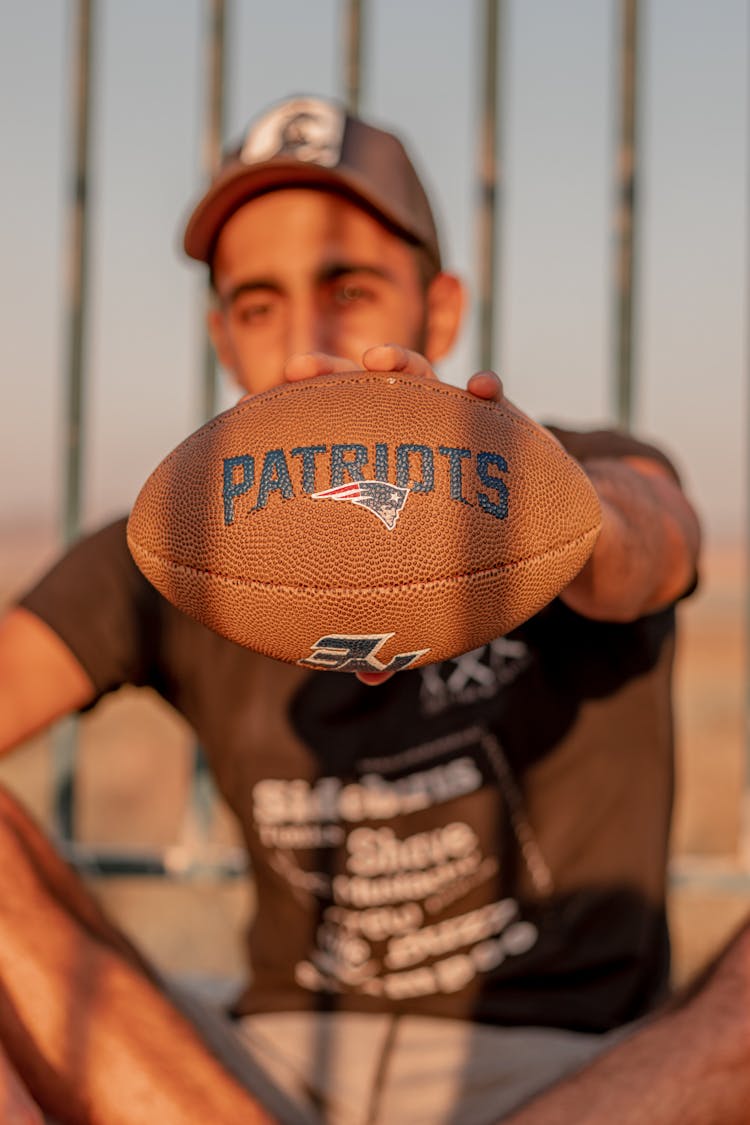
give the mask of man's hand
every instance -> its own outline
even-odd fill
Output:
[[[438,379],[428,359],[416,352],[394,344],[385,344],[369,348],[363,354],[360,361],[363,370],[392,372],[398,372],[424,378]],[[284,369],[284,377],[286,381],[293,382],[328,374],[349,372],[358,368],[351,359],[319,353],[306,353],[292,356],[287,362]]]
[[[385,344],[369,348],[363,354],[360,361],[363,370],[387,372],[391,371],[436,380],[438,376],[429,361],[422,355],[414,351],[395,344]],[[284,367],[284,379],[288,382],[294,382],[329,374],[350,372],[355,369],[352,359],[318,353],[305,353],[291,356]],[[476,397],[490,401],[501,402],[503,395],[502,383],[498,375],[491,371],[480,371],[471,376],[466,389]]]

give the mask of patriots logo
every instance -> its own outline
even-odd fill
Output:
[[[312,494],[312,499],[321,499],[344,500],[368,509],[382,522],[389,531],[393,529],[405,504],[410,490],[405,487],[394,485],[387,481],[360,480]]]

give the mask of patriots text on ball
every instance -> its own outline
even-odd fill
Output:
[[[420,443],[404,442],[393,448],[386,442],[376,442],[372,447],[353,442],[328,445],[323,443],[298,446],[289,450],[278,448],[268,450],[261,456],[243,452],[223,459],[222,493],[225,525],[231,525],[236,518],[238,501],[242,498],[248,512],[265,509],[275,492],[285,500],[354,482],[370,479],[383,482],[391,481],[391,467],[395,485],[415,493],[431,493],[442,489],[456,503],[476,504],[491,517],[502,520],[508,516],[509,487],[501,475],[510,472],[506,458],[494,451],[473,451],[459,446],[439,446],[435,448]]]

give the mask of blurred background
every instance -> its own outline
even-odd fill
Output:
[[[748,177],[750,4],[745,0],[640,0],[638,39],[638,224],[635,267],[633,425],[672,454],[703,517],[707,554],[699,593],[684,608],[677,686],[680,759],[675,911],[679,972],[685,972],[723,934],[749,902],[744,833],[748,465]],[[205,179],[202,139],[207,83],[205,38],[210,6],[205,0],[97,0],[91,97],[90,246],[81,522],[87,529],[127,510],[145,476],[202,418],[204,276],[178,251],[182,222]],[[504,0],[499,50],[500,216],[493,358],[511,397],[539,419],[594,426],[615,418],[614,200],[623,4],[616,0]],[[65,430],[67,204],[74,154],[73,78],[78,5],[71,0],[0,0],[0,135],[2,139],[0,331],[0,597],[5,603],[30,583],[53,558],[60,542]],[[483,3],[478,0],[370,0],[362,5],[361,110],[401,132],[436,199],[448,262],[477,289],[477,191]],[[77,832],[81,838],[163,847],[193,831],[184,811],[191,738],[180,722],[151,700],[122,693],[83,723]],[[344,94],[345,4],[342,0],[227,0],[225,137],[234,140],[262,107],[291,93]],[[227,919],[214,910],[216,933],[189,947],[164,938],[149,895],[184,923],[207,888],[157,890],[120,880],[110,893],[136,928],[153,929],[153,953],[167,961],[214,967],[232,956],[218,940]],[[46,819],[51,804],[48,741],[40,738],[6,765],[4,774]],[[475,313],[443,377],[461,386],[478,363],[479,324]],[[226,907],[232,918],[249,904],[231,887]],[[216,840],[231,840],[230,828],[219,818]]]

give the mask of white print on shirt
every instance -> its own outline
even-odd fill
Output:
[[[311,990],[340,991],[342,987],[354,988],[372,996],[385,996],[393,1000],[460,991],[478,974],[490,971],[498,966],[508,957],[525,953],[537,943],[538,931],[534,925],[518,918],[518,903],[513,899],[507,898],[392,940],[388,943],[383,972],[371,957],[368,943],[347,932],[344,928],[322,925],[318,933],[318,947],[309,960],[298,963],[295,972],[297,983]],[[463,946],[470,946],[463,954],[453,952]],[[418,964],[436,956],[431,964]]]
[[[338,906],[329,907],[324,913],[327,921],[350,934],[359,934],[368,941],[377,942],[394,935],[412,932],[421,926],[424,915],[422,907],[418,903],[410,902],[394,906],[379,907],[360,910],[351,910]]]
[[[388,780],[375,774],[365,775],[356,782],[345,783],[334,777],[323,778],[312,785],[306,780],[265,779],[258,782],[253,789],[253,814],[262,842],[268,846],[277,844],[274,830],[281,826],[298,825],[315,825],[318,829],[327,822],[343,822],[355,823],[365,820],[382,820],[432,807],[481,788],[482,776],[474,761],[466,756],[395,780]],[[290,846],[289,842],[278,841],[279,846]],[[316,845],[325,843],[325,839],[317,839]]]
[[[492,698],[500,688],[509,684],[527,667],[531,659],[528,647],[522,642],[503,637],[440,665],[427,665],[420,670],[421,678],[420,704],[423,714],[435,715],[454,705],[468,705],[484,699]]]
[[[302,825],[263,825],[259,827],[259,834],[264,846],[287,849],[306,849],[324,847],[335,847],[342,843],[345,835],[344,829],[339,825],[322,825],[318,824]]]
[[[432,957],[444,955],[466,945],[470,945],[499,933],[518,915],[518,905],[513,899],[507,898],[459,916],[453,917],[409,934],[391,939],[388,943],[384,964],[388,969],[404,969]]]
[[[475,832],[467,825],[459,821],[429,831],[417,833],[403,840],[397,838],[392,829],[387,827],[376,828],[362,827],[352,831],[347,838],[348,859],[346,864],[347,870],[355,875],[369,876],[384,875],[410,870],[423,870],[430,866],[466,857],[476,851],[477,839]]]
[[[306,902],[309,896],[328,897],[330,892],[330,877],[320,872],[306,870],[301,867],[294,856],[278,848],[271,855],[270,866],[286,879],[296,897],[301,900]]]
[[[477,851],[459,860],[438,864],[425,871],[402,872],[376,878],[336,875],[333,881],[333,894],[335,902],[358,908],[403,902],[411,898],[423,899],[438,893],[448,887],[457,885],[477,871],[481,862],[481,856]]]
[[[359,762],[364,774],[349,783],[330,776],[311,782],[304,779],[262,779],[252,790],[255,821],[260,840],[269,848],[269,866],[285,879],[291,894],[307,908],[319,911],[320,921],[311,950],[295,967],[295,980],[306,989],[340,992],[344,990],[396,999],[459,991],[473,978],[530,949],[538,939],[536,927],[521,918],[517,900],[507,897],[483,904],[480,898],[494,896],[500,864],[493,842],[488,845],[466,819],[458,817],[402,835],[387,820],[399,818],[401,831],[410,823],[406,818],[477,792],[486,785],[479,760],[466,752],[483,747],[482,730],[472,727],[396,753]],[[332,848],[331,860],[319,858],[309,870],[310,854]],[[482,798],[486,811],[495,797],[490,789]],[[459,906],[473,892],[472,910]],[[445,917],[450,908],[461,912]]]
[[[425,893],[443,882],[456,884],[466,893],[464,873],[484,867],[487,875],[498,870],[494,857],[481,858],[477,836],[469,825],[456,821],[434,831],[419,833],[400,841],[390,828],[357,828],[347,837],[347,873],[333,879],[334,905],[324,910],[314,953],[296,967],[296,979],[303,987],[336,991],[347,988],[396,999],[459,990],[477,974],[495,968],[507,957],[525,952],[537,942],[537,927],[520,919],[518,901],[508,897],[453,917],[424,925],[431,897]],[[386,941],[381,961],[374,956],[371,943]],[[410,891],[420,901],[401,901]]]
[[[468,825],[456,822],[435,830],[415,834],[401,841],[390,828],[356,828],[347,839],[346,873],[332,879],[326,874],[302,868],[290,849],[275,848],[269,858],[270,866],[285,878],[294,892],[300,891],[323,898],[333,897],[336,902],[367,912],[367,908],[421,896],[428,913],[436,913],[480,883],[495,877],[498,865],[494,857],[481,858],[476,835]]]
[[[332,887],[334,903],[362,909],[404,902],[413,899],[423,900],[459,883],[476,873],[483,861],[476,835],[468,824],[453,822],[445,826],[399,840],[391,828],[359,828],[350,833],[347,839],[346,873],[335,876]]]

